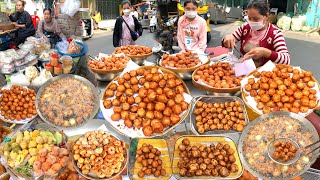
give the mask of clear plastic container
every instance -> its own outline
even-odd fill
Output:
[[[63,56],[60,58],[60,62],[65,66],[72,66],[73,63],[72,58],[71,56]]]
[[[63,74],[70,74],[72,69],[72,66],[65,66],[64,64],[62,65],[63,69]]]
[[[13,63],[6,64],[4,63],[2,64],[0,64],[0,72],[3,74],[10,74],[14,72],[15,71],[15,67]]]

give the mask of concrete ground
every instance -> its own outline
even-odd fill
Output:
[[[301,68],[313,72],[316,79],[320,81],[320,70],[319,72],[320,64],[320,52],[320,38],[313,36],[307,36],[301,33],[289,32],[284,32],[285,37],[286,41],[291,57],[291,65],[297,66],[301,66]],[[112,31],[106,31],[98,30],[91,39],[87,40],[86,43],[88,46],[89,50],[88,54],[92,55],[96,55],[100,52],[105,53],[112,53],[114,49],[112,42]],[[223,37],[227,34],[231,33],[238,27],[238,23],[234,23],[218,25],[211,25],[212,29],[211,33],[212,35],[212,39],[208,46],[219,46]],[[139,45],[144,45],[150,47],[155,47],[154,34],[150,33],[148,29],[144,29],[143,36],[135,42]],[[148,61],[155,62],[155,56],[148,59]]]

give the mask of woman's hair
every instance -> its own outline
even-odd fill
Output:
[[[50,15],[52,12],[51,8],[44,8],[43,10],[43,14],[45,11],[49,11]]]
[[[26,2],[27,1],[21,0],[16,1],[19,2],[20,1],[21,2],[23,7],[25,6]]]
[[[127,4],[131,7],[131,5],[130,1],[125,0],[125,1],[122,2],[122,7]]]
[[[258,10],[258,11],[261,15],[266,16],[268,15],[270,9],[269,4],[266,0],[251,0],[248,4],[247,8],[249,9],[253,8],[257,10]]]
[[[184,3],[184,7],[188,5],[187,4],[191,3],[197,7],[198,7],[198,3],[194,0],[186,0]]]

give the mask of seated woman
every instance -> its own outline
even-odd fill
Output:
[[[18,28],[17,32],[16,33],[16,46],[17,46],[24,42],[29,36],[33,36],[35,33],[35,29],[33,25],[32,19],[30,15],[27,11],[24,10],[25,5],[25,1],[19,0],[16,3],[16,11],[14,14],[8,13],[6,14],[8,15],[10,20],[12,21],[16,28]]]
[[[52,12],[51,9],[47,8],[46,7],[43,11],[44,16],[44,20],[41,21],[38,26],[37,35],[40,36],[44,36],[48,38],[49,38],[51,46],[54,47],[57,42],[61,39],[65,39],[65,37],[64,35],[60,29],[56,20],[51,16]]]
[[[207,29],[206,22],[203,18],[199,16],[197,12],[198,8],[198,3],[194,0],[191,1],[187,0],[184,4],[185,14],[179,18],[178,25],[177,37],[178,39],[178,44],[182,51],[195,51],[199,50],[203,52],[204,52],[207,46]]]
[[[290,64],[290,56],[282,33],[277,27],[273,25],[268,22],[269,10],[269,4],[264,0],[251,0],[248,4],[248,12],[247,10],[248,18],[248,22],[238,28],[232,35],[228,35],[224,37],[223,43],[224,47],[233,49],[236,45],[236,43],[240,41],[241,50],[240,48],[241,54],[245,54],[243,58],[245,60],[252,58],[254,61],[257,67],[259,67],[263,65],[270,60],[278,64]]]

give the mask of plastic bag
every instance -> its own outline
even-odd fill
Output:
[[[52,74],[48,71],[46,69],[42,69],[44,70],[41,70],[40,75],[34,79],[31,83],[32,86],[40,87],[42,85],[48,80],[51,78],[52,78]]]
[[[68,54],[80,54],[81,50],[82,50],[82,46],[78,45],[75,40],[72,40],[69,45],[68,50]]]
[[[20,72],[14,74],[12,74],[10,78],[11,84],[13,85],[28,86],[30,85],[30,81],[27,76]]]
[[[26,77],[31,80],[37,77],[39,74],[38,69],[37,71],[36,67],[32,66],[30,66],[26,68],[25,73]]]
[[[65,1],[62,7],[61,6],[61,11],[62,13],[67,15],[71,17],[73,17],[77,12],[80,8],[81,3],[80,2],[79,0],[65,0]]]
[[[56,48],[57,48],[59,52],[66,53],[67,53],[69,43],[67,42],[69,41],[64,40],[62,41],[61,41],[56,44]]]

